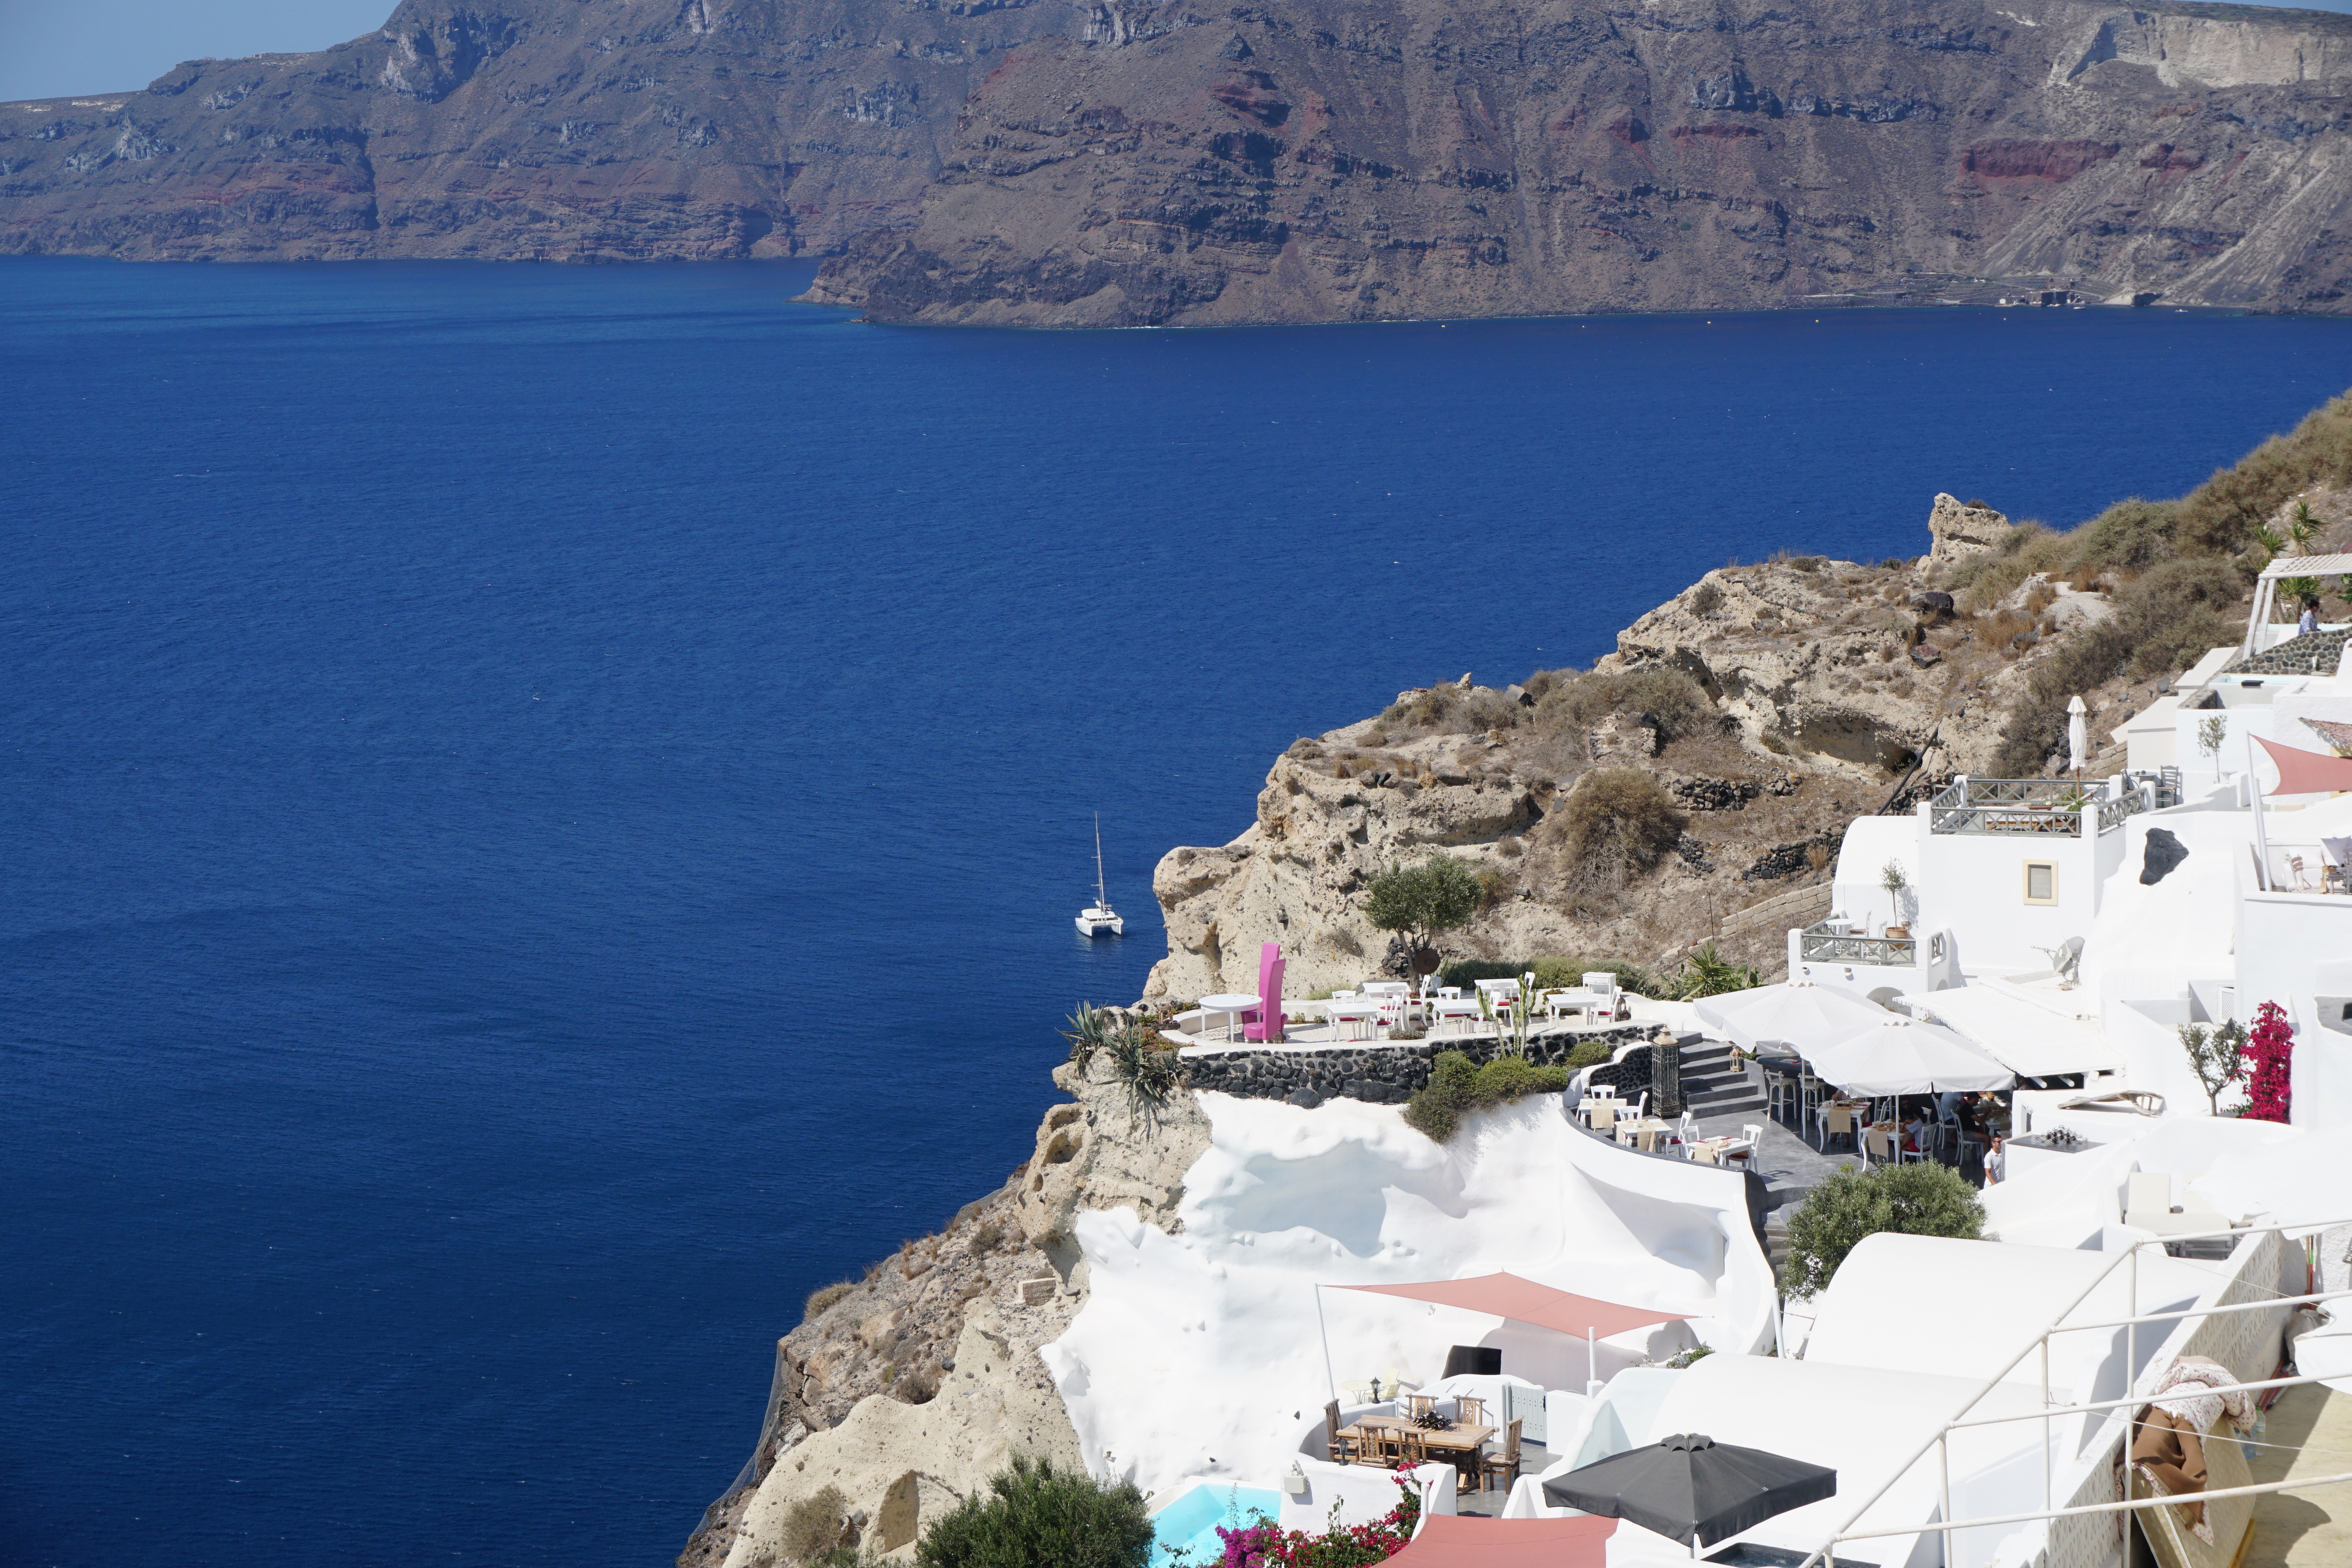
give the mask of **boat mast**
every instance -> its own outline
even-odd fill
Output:
[[[1107,905],[1107,893],[1105,888],[1099,831],[1099,811],[1095,814],[1095,835],[1097,839],[1097,908]]]

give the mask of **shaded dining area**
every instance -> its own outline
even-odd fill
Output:
[[[1953,1029],[1882,1007],[1834,988],[1800,981],[1705,998],[1696,1007],[1702,1024],[1748,1054],[1764,1078],[1768,1114],[1818,1151],[1855,1153],[1868,1164],[1944,1163],[1981,1184],[1988,1153],[2009,1128],[2009,1094],[2019,1081],[2011,1070]]]
[[[1301,1440],[1301,1454],[1334,1466],[1452,1476],[1451,1493],[1463,1511],[1499,1513],[1522,1474],[1542,1472],[1555,1458],[1544,1445],[1552,1420],[1568,1419],[1601,1388],[1601,1341],[1685,1321],[1685,1312],[1585,1296],[1503,1271],[1464,1279],[1391,1284],[1318,1285],[1318,1320],[1326,1320],[1320,1301],[1324,1291],[1346,1291],[1477,1313],[1566,1336],[1568,1353],[1582,1363],[1583,1385],[1578,1391],[1553,1388],[1507,1372],[1501,1345],[1456,1343],[1444,1347],[1444,1375],[1423,1385],[1403,1378],[1392,1366],[1370,1377],[1340,1378],[1344,1347],[1334,1349],[1327,1331],[1323,1348],[1332,1393],[1318,1428]],[[1622,1364],[1627,1353],[1621,1342],[1609,1346],[1612,1365]],[[1545,1376],[1559,1382],[1559,1369]]]

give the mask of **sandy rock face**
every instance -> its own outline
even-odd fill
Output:
[[[1171,955],[1153,968],[1146,997],[1193,998],[1223,989],[1255,990],[1261,944],[1280,941],[1289,955],[1285,988],[1294,996],[1358,980],[1385,964],[1392,937],[1372,927],[1360,910],[1365,887],[1379,873],[1435,847],[1462,850],[1488,845],[1537,821],[1554,789],[1549,781],[1517,777],[1489,758],[1503,748],[1473,737],[1443,736],[1393,750],[1397,766],[1348,778],[1334,777],[1328,763],[1285,756],[1276,759],[1258,797],[1256,824],[1222,849],[1181,848],[1171,851],[1154,872],[1154,892],[1166,918]]]
[[[1068,1228],[1081,1211],[1129,1207],[1148,1225],[1171,1226],[1186,1172],[1208,1145],[1209,1127],[1191,1093],[1180,1092],[1147,1123],[1130,1117],[1123,1091],[1099,1059],[1085,1076],[1065,1064],[1054,1078],[1074,1101],[1050,1108],[1039,1125],[1036,1154],[1002,1191],[970,1207],[942,1236],[912,1245],[784,1340],[785,1399],[757,1488],[723,1507],[716,1528],[698,1535],[678,1561],[688,1568],[772,1568],[791,1510],[830,1484],[842,1491],[862,1544],[908,1556],[919,1531],[1021,1453],[1047,1456],[1057,1465],[1082,1469],[1076,1433],[1037,1350],[1061,1336],[1088,1298],[1085,1266]],[[918,1404],[900,1397],[909,1378],[936,1378],[936,1396]],[[884,1367],[902,1369],[887,1385],[879,1380]]]
[[[1628,669],[1660,664],[1685,671],[1714,695],[1752,748],[1809,766],[1833,768],[1872,779],[1891,779],[1918,765],[1931,772],[1979,771],[1995,750],[2017,666],[1945,662],[1947,654],[1971,647],[1969,629],[1926,624],[1938,618],[1911,611],[1909,593],[1861,590],[1852,563],[1826,562],[1807,570],[1791,564],[1720,569],[1618,635],[1618,652],[1599,667]]]
[[[2005,515],[1992,508],[1969,506],[1945,493],[1936,495],[1928,521],[1933,540],[1930,559],[1938,564],[1996,548],[2011,525]]]

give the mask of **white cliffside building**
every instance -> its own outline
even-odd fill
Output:
[[[2334,1124],[2352,1114],[2352,792],[2279,794],[2280,767],[2259,741],[2323,757],[2352,747],[2352,680],[2341,626],[2298,637],[2269,622],[2261,595],[2242,644],[2211,651],[2158,703],[2113,733],[2130,747],[2125,771],[2100,780],[1959,779],[1908,815],[1857,819],[1848,826],[1835,869],[1831,917],[1789,935],[1790,976],[1938,1019],[2030,1080],[2076,1078],[2086,1087],[2155,1091],[2174,1113],[2206,1114],[2206,1097],[2186,1061],[2176,1030],[2185,1021],[2252,1020],[2262,1001],[2282,1006],[2295,1029],[2294,1120]],[[2295,572],[2352,571],[2352,556],[2275,562],[2264,580]]]

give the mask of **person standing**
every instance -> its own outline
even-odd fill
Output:
[[[2005,1176],[2005,1158],[2004,1139],[1997,1134],[1992,1136],[1983,1162],[1986,1186],[1998,1185]]]
[[[2297,624],[2298,635],[2307,635],[2315,633],[2318,630],[2316,597],[2306,596],[2303,601],[2303,607]]]

